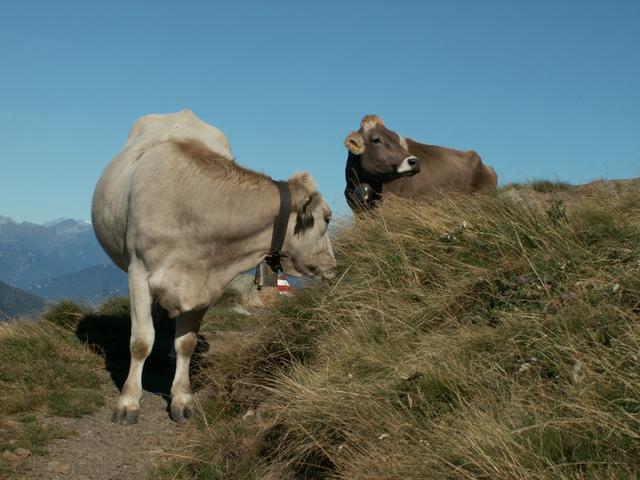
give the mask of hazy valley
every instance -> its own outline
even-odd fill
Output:
[[[0,282],[4,282],[0,290],[0,319],[4,320],[20,315],[26,315],[41,310],[46,302],[68,298],[76,301],[95,305],[110,296],[127,295],[126,274],[115,267],[102,250],[95,237],[91,224],[86,221],[64,218],[41,224],[29,222],[18,222],[8,217],[0,216]]]

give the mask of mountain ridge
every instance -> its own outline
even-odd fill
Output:
[[[97,305],[107,298],[117,296],[126,296],[128,293],[127,274],[113,264],[106,264],[95,265],[59,276],[47,278],[22,287],[24,291],[37,295],[47,300],[73,299],[75,301],[82,301]]]
[[[0,322],[5,322],[20,316],[31,315],[38,313],[45,307],[45,300],[36,295],[17,288],[0,281]]]
[[[56,277],[92,266],[110,263],[108,258],[98,243],[91,224],[85,221],[67,218],[61,218],[42,224],[27,222],[17,222],[7,216],[0,216],[0,280],[14,286],[28,285],[43,279]]]

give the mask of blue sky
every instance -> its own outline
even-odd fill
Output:
[[[225,2],[98,2],[3,0],[0,4],[0,215],[40,222],[63,216],[88,219],[93,188],[105,164],[119,151],[134,120],[143,114],[188,108],[226,133],[240,164],[286,179],[296,170],[310,170],[335,211],[348,212],[342,196],[346,153],[342,141],[364,114],[378,113],[390,128],[422,142],[475,150],[498,172],[501,183],[538,178],[562,179],[577,183],[599,178],[629,178],[640,174],[640,1],[450,1],[421,1]]]

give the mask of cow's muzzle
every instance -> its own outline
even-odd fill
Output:
[[[321,274],[321,278],[326,280],[330,280],[334,278],[335,278],[335,273],[333,270],[330,270],[326,271]]]
[[[420,172],[420,162],[418,158],[414,156],[408,156],[398,165],[397,170],[397,174],[400,176],[411,176],[416,174]]]

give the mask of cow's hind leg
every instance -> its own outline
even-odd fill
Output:
[[[176,329],[174,342],[176,354],[176,369],[171,391],[171,405],[170,409],[172,419],[179,423],[184,423],[190,415],[193,401],[189,378],[189,368],[191,357],[197,344],[197,333],[199,329],[201,320],[207,309],[188,312],[180,315],[176,318]]]
[[[139,413],[139,404],[142,391],[142,374],[144,363],[152,349],[155,336],[151,312],[152,301],[148,283],[148,275],[141,262],[134,259],[131,264],[128,271],[131,320],[130,351],[131,357],[129,373],[124,385],[112,418],[113,422],[121,424],[133,424],[138,421]]]

